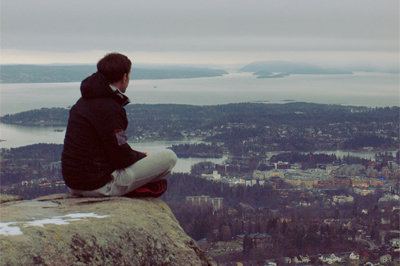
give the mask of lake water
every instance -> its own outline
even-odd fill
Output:
[[[0,123],[0,139],[7,140],[0,142],[0,148],[12,148],[39,143],[48,143],[63,144],[65,132],[65,128],[61,127],[28,127],[12,125],[8,125]],[[194,143],[198,143],[198,140],[188,140],[184,141],[157,141],[136,143],[134,142],[129,142],[132,148],[139,151],[145,151],[149,153],[160,151],[175,144]],[[226,156],[222,158],[180,158],[177,163],[174,169],[175,172],[190,172],[191,166],[197,163],[205,161],[221,164],[228,158]],[[341,157],[349,155],[366,159],[375,159],[375,152],[366,151],[352,152],[338,150],[336,151],[317,151],[313,153],[335,154],[337,157]],[[270,152],[266,155],[270,157],[282,152]],[[396,151],[388,151],[394,155],[395,155]]]
[[[63,144],[65,132],[65,128],[61,127],[29,127],[10,125],[0,123],[0,139],[5,141],[0,141],[0,148],[14,148],[39,143],[48,143]],[[189,141],[158,141],[137,143],[129,142],[132,148],[139,151],[145,151],[149,153],[160,151],[175,144],[192,143],[200,141],[193,140]],[[180,158],[174,168],[174,172],[190,172],[191,165],[204,161],[208,161],[220,164],[228,158],[225,157],[221,158]]]
[[[144,103],[148,104],[167,103],[203,105],[210,105],[243,102],[263,101],[268,102],[281,102],[288,99],[292,100],[318,103],[354,105],[375,107],[376,106],[389,106],[400,105],[399,98],[399,75],[395,74],[369,73],[356,73],[352,75],[292,75],[284,78],[258,79],[250,73],[232,73],[221,77],[185,79],[147,80],[132,81],[126,93],[134,103]],[[17,84],[1,84],[0,91],[0,115],[47,107],[67,107],[73,105],[80,96],[79,82],[72,83],[39,83]]]
[[[248,73],[231,73],[221,77],[185,79],[151,80],[131,81],[127,94],[133,103],[143,103],[148,104],[167,103],[203,105],[222,104],[240,102],[267,102],[282,103],[286,100],[290,100],[330,104],[339,104],[365,106],[399,106],[399,76],[395,74],[369,73],[356,73],[352,75],[292,75],[284,78],[264,79],[258,79]],[[73,105],[80,96],[79,82],[72,83],[39,83],[17,84],[0,84],[0,115],[2,115],[46,107],[67,107]],[[64,128],[34,127],[25,127],[0,124],[0,139],[5,141],[0,142],[0,148],[18,147],[36,143],[63,143],[64,135]],[[171,142],[153,142],[151,143],[130,143],[134,149],[151,152],[163,149],[175,143]],[[199,158],[179,159],[176,170],[187,172],[192,164],[206,160]],[[372,158],[373,153],[359,154],[362,158]],[[224,159],[209,159],[220,164]]]

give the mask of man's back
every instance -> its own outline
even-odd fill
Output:
[[[91,190],[99,188],[111,180],[111,174],[114,170],[126,167],[132,164],[139,159],[137,154],[131,149],[127,143],[121,143],[118,138],[118,134],[126,130],[128,123],[123,105],[126,100],[114,92],[101,74],[96,73],[83,81],[81,87],[82,98],[71,108],[69,121],[64,142],[64,150],[62,156],[62,168],[64,178],[68,187],[81,190]]]

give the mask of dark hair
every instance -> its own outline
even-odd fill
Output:
[[[129,74],[130,72],[132,63],[131,62],[127,56],[117,53],[110,53],[106,55],[97,63],[97,71],[104,75],[108,82],[112,83],[121,80],[124,74]]]

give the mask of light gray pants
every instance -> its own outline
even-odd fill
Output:
[[[177,162],[177,155],[171,150],[163,150],[163,151],[151,154],[140,160],[128,167],[123,169],[115,170],[112,174],[113,179],[101,188],[95,190],[89,191],[76,190],[70,189],[71,193],[82,196],[90,197],[113,196],[122,196],[150,182],[154,182],[168,175]]]

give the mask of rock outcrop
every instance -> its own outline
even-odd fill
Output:
[[[1,265],[209,265],[214,263],[206,257],[201,249],[197,245],[182,229],[170,209],[162,200],[156,199],[105,198],[79,198],[64,194],[60,194],[40,198],[29,201],[13,201],[0,204],[0,259]]]
[[[0,194],[0,203],[3,203],[12,201],[16,201],[23,200],[23,198],[19,196],[13,195],[4,194]]]

